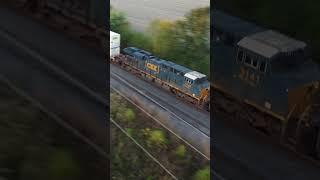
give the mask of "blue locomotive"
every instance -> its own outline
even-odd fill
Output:
[[[209,109],[209,90],[210,84],[207,79],[206,75],[189,69],[180,65],[173,63],[173,62],[161,59],[144,50],[134,47],[123,48],[122,53],[125,57],[123,58],[118,58],[118,63],[123,66],[128,66],[138,72],[142,75],[152,79],[152,81],[156,81],[161,83],[161,85],[166,86],[176,95],[207,109]]]
[[[217,106],[238,117],[247,121],[252,126],[273,137],[280,139],[280,142],[293,147],[297,150],[320,157],[320,105],[319,90],[320,74],[319,65],[312,61],[307,45],[303,42],[291,38],[272,30],[261,27],[226,14],[215,9],[212,13],[214,21],[213,26],[213,41],[211,45],[211,52],[214,58],[213,65],[213,103]]]

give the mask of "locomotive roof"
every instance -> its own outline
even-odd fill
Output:
[[[242,40],[238,42],[238,45],[254,52],[267,58],[270,58],[274,56],[279,53],[283,53],[290,52],[300,49],[303,49],[307,46],[304,42],[293,39],[286,36],[277,32],[271,30],[267,30],[267,31],[260,32],[243,38]]]
[[[175,69],[182,72],[187,73],[185,72],[190,72],[191,70],[183,66],[176,64],[172,67]]]
[[[185,67],[174,63],[170,61],[163,60],[161,63],[169,67],[171,67],[179,71],[186,73],[186,72],[190,72],[191,70]]]
[[[213,28],[226,33],[233,34],[237,36],[243,37],[254,33],[264,31],[265,29],[254,24],[243,20],[237,17],[232,16],[222,12],[222,11],[217,10],[213,10],[213,12],[212,13],[214,18],[213,23]]]
[[[161,63],[167,66],[171,67],[176,64],[170,61],[166,61],[166,60],[163,62]]]
[[[193,80],[200,79],[205,77],[207,76],[196,71],[192,71],[187,73],[184,75],[184,76],[188,78]]]

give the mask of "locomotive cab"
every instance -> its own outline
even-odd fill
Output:
[[[306,112],[313,102],[319,90],[320,71],[317,67],[311,60],[305,43],[295,40],[270,30],[257,33],[246,37],[239,41],[236,48],[235,60],[236,68],[238,72],[238,78],[244,82],[242,86],[250,92],[255,92],[252,94],[245,94],[244,98],[256,107],[277,117],[281,120],[283,125],[282,134],[293,139],[299,140],[298,136],[301,136],[300,130],[304,127],[305,123],[313,123],[308,120],[303,120]],[[301,141],[306,143],[306,140]]]
[[[200,99],[206,97],[204,96],[208,96],[209,90],[209,83],[207,80],[206,75],[200,73],[195,71],[193,71],[186,73],[184,76],[184,87],[188,89],[192,94],[192,96]]]
[[[248,91],[254,91],[256,94],[251,95],[249,94],[244,97],[256,103],[256,106],[260,106],[266,110],[270,110],[285,119],[291,109],[288,100],[288,96],[290,89],[300,87],[310,81],[312,76],[306,77],[305,69],[300,67],[306,61],[307,53],[305,53],[306,45],[304,42],[298,41],[271,30],[267,30],[250,35],[244,38],[237,43],[235,58],[236,69],[235,70],[237,76],[243,83],[244,88]],[[283,103],[287,101],[287,105]]]

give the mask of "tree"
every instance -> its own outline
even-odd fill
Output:
[[[209,75],[210,52],[209,45],[210,43],[209,38],[210,28],[209,7],[205,8],[201,8],[193,10],[185,15],[185,19],[172,22],[161,20],[157,20],[152,22],[150,26],[148,31],[150,35],[152,44],[152,52],[161,57],[162,58],[173,61],[179,64],[204,73]]]
[[[120,33],[121,32],[127,31],[129,28],[129,23],[126,18],[124,13],[117,11],[112,8],[111,7],[110,14],[110,30],[116,32]]]

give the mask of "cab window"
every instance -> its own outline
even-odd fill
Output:
[[[246,55],[245,58],[245,64],[250,65],[252,64],[252,60],[250,56],[248,55]]]
[[[243,51],[239,49],[237,56],[237,60],[240,64],[242,62],[243,58]]]
[[[255,68],[259,67],[258,66],[258,59],[254,58],[252,60],[252,66]]]
[[[261,61],[260,64],[259,71],[263,73],[267,72],[266,71],[266,69],[267,65],[265,61]]]

